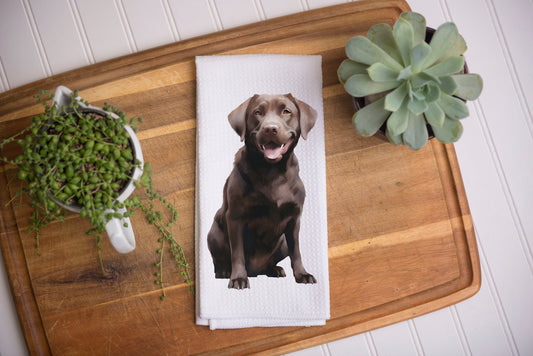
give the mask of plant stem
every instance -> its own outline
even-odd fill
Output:
[[[106,272],[104,267],[103,260],[101,252],[102,251],[101,240],[101,233],[97,235],[97,245],[99,262],[104,276],[106,275]]]

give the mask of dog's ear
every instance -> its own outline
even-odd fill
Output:
[[[246,132],[246,111],[251,100],[257,96],[257,94],[249,98],[241,104],[228,115],[228,119],[231,126],[241,138],[241,141],[244,141]]]
[[[317,114],[316,110],[306,103],[298,99],[294,98],[294,100],[297,105],[300,112],[300,122],[301,138],[307,139],[308,132],[314,127],[317,118]]]

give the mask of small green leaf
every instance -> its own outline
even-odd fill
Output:
[[[391,136],[397,136],[403,133],[406,129],[408,124],[409,116],[409,111],[407,107],[407,100],[404,100],[404,102],[399,109],[391,114],[387,121],[387,129]]]
[[[152,171],[151,166],[149,162],[145,162],[143,167],[143,171],[147,174],[149,175]]]
[[[457,89],[453,94],[457,96],[466,100],[476,100],[481,93],[483,86],[483,82],[481,77],[477,74],[461,74],[457,75],[452,76],[457,85]]]
[[[392,32],[392,28],[387,24],[381,23],[372,26],[367,33],[367,38],[372,42],[378,46],[391,56],[394,60],[401,64],[402,59],[398,48]]]
[[[385,101],[384,108],[389,111],[393,112],[399,109],[402,104],[408,93],[407,88],[407,83],[405,82],[400,85],[400,86],[389,93],[385,97]]]
[[[412,67],[409,65],[401,70],[398,75],[397,80],[405,80],[409,79],[412,75],[413,74]]]
[[[393,34],[399,49],[402,59],[404,66],[407,66],[411,64],[410,60],[411,50],[413,47],[414,41],[414,37],[413,28],[410,23],[406,20],[400,16],[396,22],[393,28]]]
[[[355,61],[369,65],[379,62],[384,64],[393,69],[400,71],[402,67],[399,63],[382,49],[372,42],[367,38],[363,36],[356,36],[349,40],[346,45],[346,53],[349,58]]]
[[[450,76],[444,76],[439,78],[440,82],[439,87],[442,92],[446,94],[451,95],[456,92],[458,87],[454,79]]]
[[[376,63],[368,67],[367,71],[369,76],[372,80],[377,82],[396,81],[399,72],[392,69],[381,63]]]
[[[424,99],[425,98],[419,99],[418,99],[414,97],[409,101],[408,106],[408,108],[413,114],[418,115],[422,114],[424,112],[428,109],[428,105]]]
[[[340,82],[344,84],[348,78],[355,74],[367,74],[366,68],[369,66],[347,59],[342,62],[337,71],[338,77]]]
[[[428,84],[425,89],[425,98],[426,102],[430,103],[435,101],[439,99],[441,90],[440,90],[439,86],[435,83],[428,83]]]
[[[456,40],[454,43],[447,52],[443,54],[440,59],[435,62],[438,63],[450,57],[454,56],[458,56],[462,54],[467,50],[467,46],[465,41],[463,37],[459,34],[458,35]]]
[[[433,36],[430,42],[431,52],[428,56],[424,62],[423,67],[427,68],[439,60],[442,60],[443,55],[444,55],[453,47],[455,43],[458,39],[459,34],[457,28],[455,24],[451,22],[447,22],[438,27]]]
[[[28,175],[28,172],[23,170],[19,170],[18,175],[19,179],[23,180],[27,180],[26,179]]]
[[[461,100],[444,93],[442,93],[440,98],[437,102],[448,117],[452,119],[456,120],[468,117],[469,113],[468,108],[465,103]]]
[[[403,12],[399,17],[410,23],[413,29],[413,35],[414,39],[413,43],[415,46],[425,41],[426,27],[426,22],[425,18],[421,14],[414,12]]]
[[[357,130],[361,135],[365,136],[369,136],[374,135],[383,124],[388,117],[390,116],[390,112],[383,108],[385,98],[383,98],[366,106],[354,114],[353,118],[353,122]]]
[[[442,127],[445,118],[445,114],[438,104],[434,103],[428,103],[428,109],[424,112],[427,122],[433,126],[435,126]]]
[[[357,97],[363,97],[365,96],[383,92],[394,88],[398,86],[399,82],[395,81],[381,82],[376,82],[372,81],[368,75],[362,74],[357,74],[352,76],[346,81],[345,86],[345,90],[351,95]]]
[[[416,73],[420,72],[421,69],[424,61],[430,53],[431,52],[431,48],[427,43],[423,42],[421,42],[412,49],[411,54],[411,62],[412,70],[415,74]]]
[[[404,142],[402,136],[403,135],[392,136],[388,130],[386,130],[386,136],[389,140],[389,141],[395,145],[400,145],[404,144]]]
[[[411,84],[413,88],[415,90],[427,85],[432,82],[436,83],[440,83],[440,78],[435,77],[425,73],[426,72],[423,72],[415,74],[411,77]]]
[[[453,56],[455,57],[450,57],[443,61],[423,71],[426,73],[437,77],[446,76],[460,72],[464,66],[464,57],[460,56]]]
[[[405,144],[409,148],[414,150],[418,150],[425,146],[427,142],[428,138],[428,133],[425,120],[423,115],[416,115],[411,113],[409,117],[409,121],[406,129],[402,137]]]
[[[446,117],[442,126],[442,127],[431,125],[436,138],[441,142],[446,143],[452,143],[457,141],[461,136],[463,132],[463,127],[461,122],[457,120],[449,119],[451,118]]]
[[[133,160],[133,155],[131,149],[126,149],[121,151],[122,157],[128,160]]]

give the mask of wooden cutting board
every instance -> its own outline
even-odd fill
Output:
[[[154,231],[137,216],[132,220],[139,246],[129,255],[118,255],[106,240],[103,255],[105,266],[111,273],[101,275],[94,240],[86,235],[87,223],[75,215],[69,215],[65,224],[53,224],[42,231],[40,255],[34,255],[34,240],[27,231],[29,208],[6,205],[12,196],[6,185],[14,173],[0,167],[0,243],[16,305],[28,346],[32,354],[81,355],[117,354],[282,353],[330,341],[417,316],[450,305],[473,295],[480,287],[480,271],[473,226],[453,146],[432,140],[424,149],[416,152],[389,144],[379,137],[363,138],[357,134],[351,123],[353,111],[351,100],[337,80],[336,70],[344,57],[344,43],[353,36],[363,34],[375,23],[393,23],[400,13],[410,9],[403,0],[376,0],[354,2],[262,22],[177,43],[64,73],[0,94],[0,137],[6,137],[28,124],[29,117],[40,110],[32,97],[41,89],[53,90],[59,84],[79,89],[82,97],[98,107],[105,102],[114,104],[132,116],[140,116],[146,119],[139,133],[145,159],[153,165],[155,187],[179,208],[180,218],[174,231],[190,262],[194,262],[195,135],[195,55],[259,53],[320,54],[323,58],[323,88],[326,140],[331,319],[322,327],[259,328],[211,331],[194,323],[194,293],[187,289],[168,258],[165,277],[167,296],[165,302],[159,299],[160,291],[154,280],[157,243]]]

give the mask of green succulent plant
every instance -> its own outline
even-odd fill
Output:
[[[422,148],[428,141],[428,124],[438,140],[445,143],[456,142],[460,137],[464,128],[459,120],[468,116],[469,112],[465,101],[478,99],[483,86],[482,78],[477,74],[463,73],[464,57],[460,55],[465,52],[467,48],[464,38],[459,34],[456,25],[451,22],[444,23],[436,30],[428,44],[426,40],[426,22],[423,16],[414,12],[403,12],[392,29],[388,24],[378,24],[371,27],[366,36],[357,36],[350,39],[346,45],[347,59],[342,62],[338,69],[338,77],[348,93],[355,97],[364,97],[368,105],[356,112],[353,119],[357,131],[364,136],[374,135],[386,121],[386,135],[391,142],[398,145],[403,144],[414,150]]]

